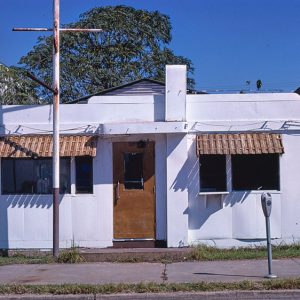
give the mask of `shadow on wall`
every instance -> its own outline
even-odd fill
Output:
[[[236,204],[239,203],[243,203],[246,199],[250,193],[250,191],[234,191],[225,196],[223,202],[223,206],[228,206],[232,207]]]
[[[21,209],[30,208],[34,209],[38,208],[43,209],[50,209],[52,205],[52,195],[2,195],[0,199],[0,249],[9,249],[9,229],[14,231],[14,227],[18,227],[17,224],[13,224],[12,222],[22,222],[22,220],[16,218],[19,215],[12,212],[11,216],[12,220],[8,220],[10,215],[9,212],[10,209]],[[60,203],[62,200],[63,195],[60,196]],[[26,227],[23,229],[26,230]],[[23,226],[27,224],[23,224]]]
[[[195,148],[193,147],[194,143],[188,151],[188,157],[189,157],[185,162],[182,167],[179,171],[174,181],[171,186],[175,192],[179,191],[183,191],[187,189],[188,189],[190,194],[191,190],[194,194],[194,196],[198,195],[199,189],[197,191],[193,188],[197,185],[197,181],[199,181],[199,164],[198,160],[191,159],[191,157],[195,156],[196,154],[191,152],[195,152]],[[171,149],[172,151],[175,149]]]
[[[243,203],[249,194],[249,191],[244,191],[232,192],[227,195],[216,194],[214,195],[199,195],[200,187],[199,159],[196,154],[196,141],[194,139],[188,151],[188,158],[178,173],[172,185],[173,191],[181,191],[188,190],[189,198],[188,207],[185,209],[184,214],[188,214],[189,218],[189,229],[200,229],[208,219],[210,216],[226,207],[233,207],[234,205]]]
[[[247,197],[251,192],[246,191],[244,192],[233,192],[227,195],[198,195],[189,199],[189,229],[200,229],[205,223],[209,218],[211,216],[215,213],[221,210],[225,207],[232,207],[235,205],[243,203]],[[231,218],[231,214],[227,216]]]

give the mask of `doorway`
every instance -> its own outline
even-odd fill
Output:
[[[113,147],[114,199],[114,209],[113,213],[114,221],[114,240],[155,240],[156,231],[155,200],[155,179],[154,142],[148,141],[140,141],[136,142],[114,142]]]

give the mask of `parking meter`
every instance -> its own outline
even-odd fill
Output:
[[[263,193],[261,196],[261,203],[264,215],[266,216],[264,217],[270,217],[272,206],[272,198],[270,193]]]
[[[270,193],[263,193],[261,196],[261,203],[264,215],[265,215],[266,221],[266,228],[267,240],[268,260],[268,274],[266,277],[271,279],[277,277],[276,275],[272,274],[272,247],[271,242],[270,223],[270,218],[272,206],[272,197]]]

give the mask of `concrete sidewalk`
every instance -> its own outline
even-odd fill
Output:
[[[171,283],[194,282],[204,281],[211,282],[230,282],[247,280],[256,281],[265,279],[264,277],[267,273],[267,260],[244,260],[240,261],[223,261],[201,262],[184,262],[168,264],[156,263],[95,263],[73,264],[45,264],[9,265],[0,267],[0,284],[12,283],[21,284],[62,284],[66,283],[95,284],[125,283],[153,282],[160,283],[164,282]],[[273,260],[273,273],[282,279],[300,277],[300,258],[295,259]]]

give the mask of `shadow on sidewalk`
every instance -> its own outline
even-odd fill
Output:
[[[207,275],[220,276],[233,277],[237,277],[254,278],[260,278],[260,279],[264,277],[265,276],[258,276],[248,275],[234,274],[236,275],[230,274],[226,274],[222,273],[224,274],[218,273],[209,273],[206,272],[202,273],[194,273],[194,275]]]

